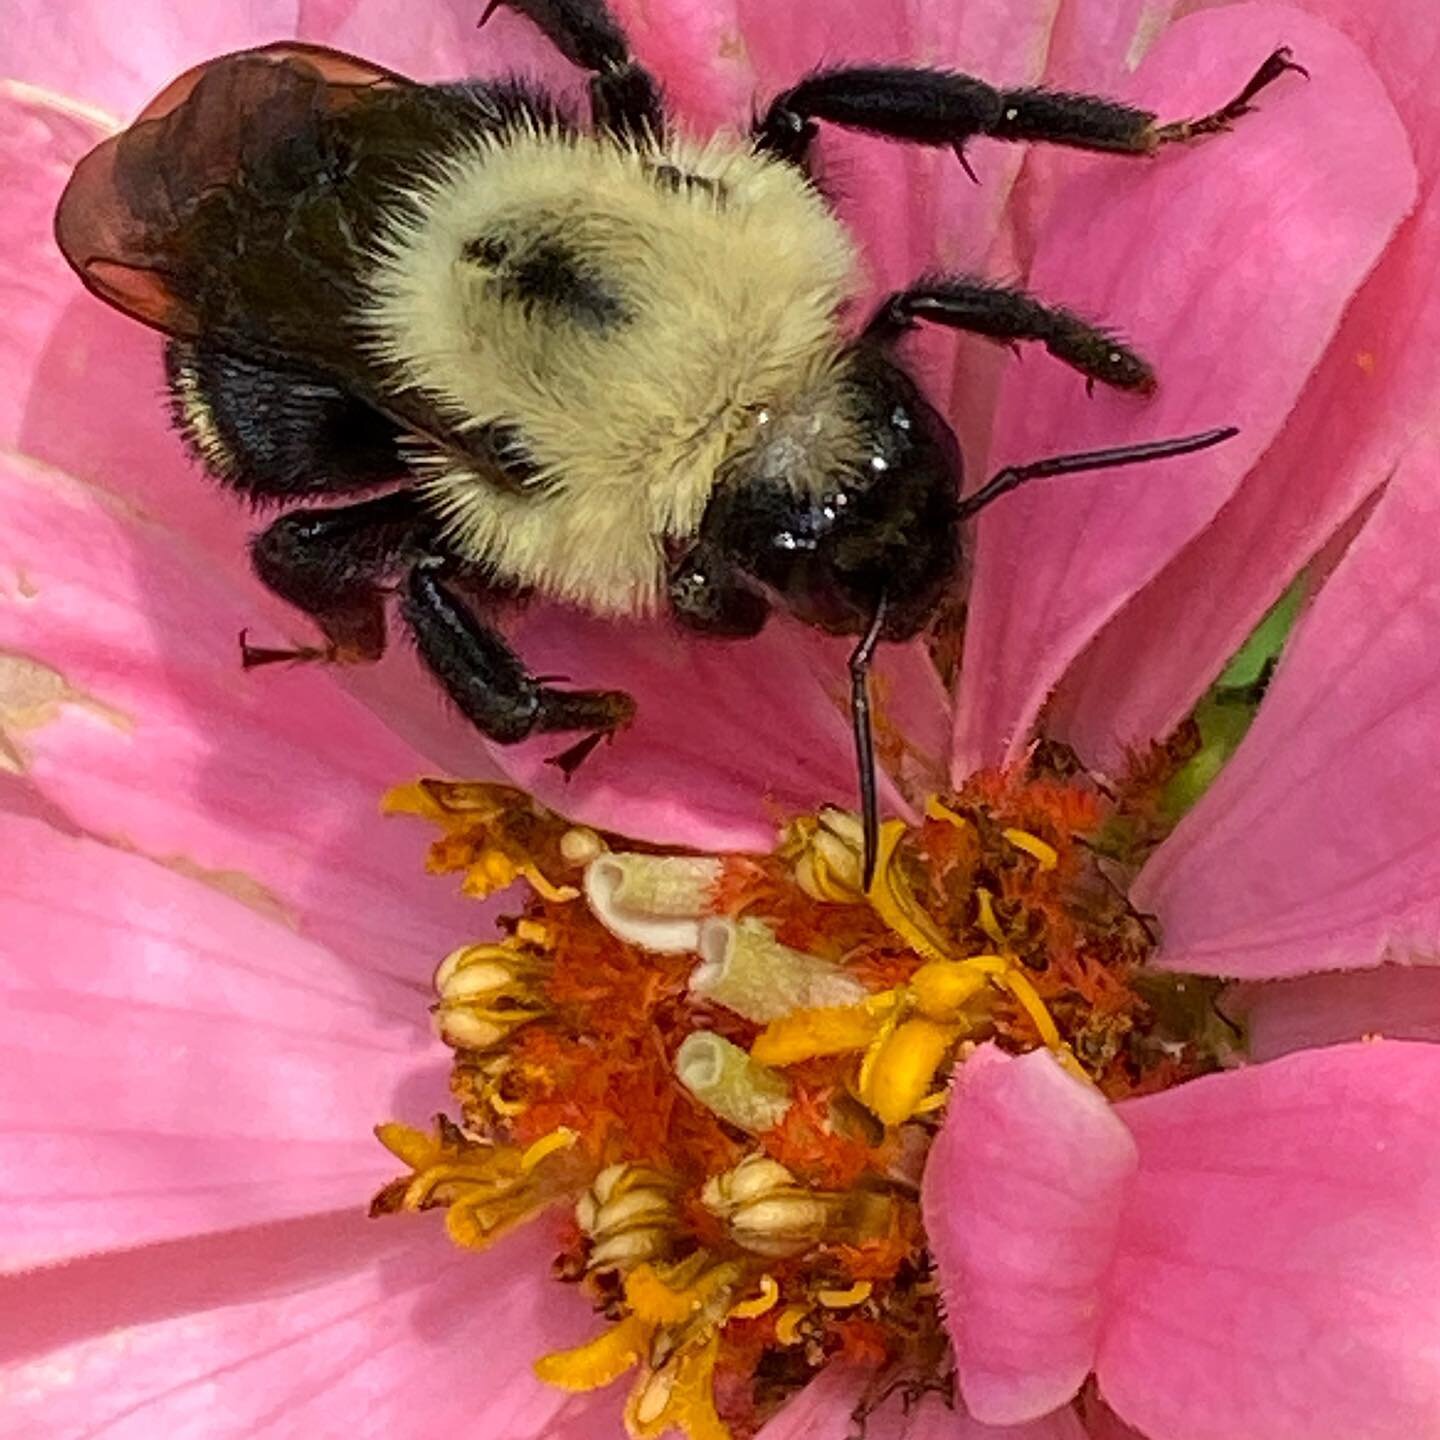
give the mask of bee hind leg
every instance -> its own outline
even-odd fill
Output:
[[[459,709],[489,740],[508,745],[542,732],[587,730],[590,735],[554,759],[567,778],[599,742],[629,723],[634,713],[634,700],[626,693],[613,690],[559,690],[532,674],[496,630],[482,623],[444,578],[444,561],[418,563],[410,570],[401,592],[400,615],[415,642],[421,658]]]

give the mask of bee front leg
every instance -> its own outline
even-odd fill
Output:
[[[464,715],[489,739],[508,745],[542,732],[584,730],[600,739],[627,725],[634,715],[635,703],[627,693],[611,690],[558,690],[536,678],[497,632],[481,622],[442,578],[444,561],[414,565],[401,593],[400,616],[415,640],[420,656]],[[593,746],[592,739],[557,757],[557,763],[568,774]]]
[[[700,543],[681,558],[671,571],[668,582],[668,593],[672,614],[687,628],[716,637],[743,638],[758,634],[768,619],[770,606],[714,544]]]
[[[1092,385],[1096,380],[1119,389],[1148,393],[1156,386],[1151,366],[1111,332],[1059,306],[1047,304],[1021,290],[968,275],[929,276],[905,290],[892,293],[879,308],[865,330],[865,339],[888,346],[922,322],[980,335],[1013,346],[1022,341],[1040,341],[1050,353],[1083,374]]]

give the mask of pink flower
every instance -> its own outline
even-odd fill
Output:
[[[1435,786],[1440,680],[1428,650],[1440,619],[1433,395],[1440,384],[1440,291],[1433,286],[1440,119],[1429,99],[1440,17],[1414,3],[1176,6],[1110,1],[664,5],[618,4],[639,49],[698,125],[731,120],[818,60],[903,58],[1133,97],[1173,115],[1207,108],[1278,42],[1292,45],[1315,79],[1276,90],[1231,138],[1150,164],[976,144],[977,189],[948,157],[827,134],[826,153],[881,290],[934,265],[982,267],[1118,324],[1159,365],[1155,399],[1093,398],[1061,367],[930,337],[918,348],[925,380],[958,418],[972,475],[1045,453],[1236,422],[1240,440],[1158,471],[1068,481],[1008,499],[979,525],[964,667],[952,709],[918,647],[886,657],[886,705],[913,751],[906,791],[1018,755],[1039,721],[1098,765],[1173,727],[1297,569],[1322,552],[1334,568],[1296,630],[1253,731],[1219,780],[1145,868],[1135,898],[1164,923],[1162,966],[1247,980],[1257,1064],[1110,1109],[1040,1054],[967,1064],[926,1179],[931,1234],[949,1295],[966,1418],[935,1404],[874,1417],[868,1435],[1062,1440],[1135,1428],[1153,1440],[1400,1440],[1440,1431],[1440,1151],[1432,1115],[1440,1079],[1440,992],[1430,969],[1440,914]],[[6,1241],[0,1251],[0,1396],[15,1433],[40,1436],[474,1434],[565,1439],[617,1433],[613,1398],[569,1399],[531,1379],[529,1360],[591,1333],[585,1307],[536,1282],[549,1252],[540,1226],[460,1264],[433,1225],[365,1222],[355,1207],[390,1172],[368,1129],[387,1113],[419,1117],[442,1102],[445,1057],[428,1038],[420,976],[477,925],[473,909],[423,877],[414,835],[373,818],[384,786],[436,766],[472,775],[489,763],[401,651],[372,671],[241,674],[226,653],[240,627],[295,624],[245,573],[245,518],[191,473],[163,421],[156,342],[79,293],[48,239],[55,198],[76,158],[182,68],[213,53],[297,33],[426,79],[519,63],[573,89],[574,74],[506,13],[477,38],[469,5],[275,0],[234,8],[44,6],[18,0],[0,109],[3,466],[0,481],[0,775],[6,1076],[0,1094]],[[642,718],[556,802],[615,829],[714,850],[768,842],[774,815],[851,793],[838,647],[786,624],[739,649],[534,610],[515,633],[533,666],[635,691]],[[835,1368],[800,1395],[765,1433],[843,1435],[863,1378]],[[493,759],[543,792],[545,747]],[[1117,1416],[1068,1403],[1090,1371]]]

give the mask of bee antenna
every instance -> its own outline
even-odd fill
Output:
[[[862,862],[863,890],[868,893],[874,877],[879,841],[879,821],[876,762],[868,687],[868,674],[882,633],[887,607],[887,596],[883,590],[877,600],[873,618],[848,661],[851,680],[851,719],[856,751],[862,822],[863,848]]]
[[[1235,437],[1239,432],[1236,426],[1218,428],[1185,437],[1053,457],[1023,465],[1004,468],[977,491],[960,501],[959,514],[962,520],[971,517],[1005,494],[1033,480],[1143,463],[1189,454],[1206,449]]]

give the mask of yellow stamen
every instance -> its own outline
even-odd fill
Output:
[[[798,1010],[767,1025],[751,1047],[751,1056],[761,1064],[783,1067],[821,1056],[843,1054],[864,1049],[876,1038],[883,1026],[885,1016],[898,1003],[892,991],[859,1005]]]
[[[963,816],[943,803],[937,796],[933,794],[926,799],[924,810],[927,817],[947,823],[961,829],[970,829],[970,822]]]
[[[863,898],[859,889],[847,883],[834,869],[823,844],[817,844],[807,853],[810,885],[818,899],[832,903],[853,903]],[[806,888],[802,879],[802,888]]]
[[[935,1076],[947,1053],[961,1033],[957,1027],[943,1025],[918,1017],[904,1021],[881,1041],[861,1082],[859,1099],[886,1125],[899,1125],[910,1118],[929,1093]]]
[[[651,1328],[637,1316],[629,1316],[592,1340],[574,1348],[555,1352],[542,1357],[533,1364],[534,1373],[543,1382],[571,1392],[582,1392],[603,1388],[639,1363],[648,1346]]]
[[[514,936],[516,940],[543,950],[550,950],[554,937],[552,927],[541,921],[526,918],[521,920],[515,925]]]
[[[1058,851],[1046,842],[1028,831],[1016,828],[1007,828],[1001,831],[1003,836],[1011,845],[1034,858],[1043,872],[1055,869],[1059,859]]]
[[[1054,1053],[1054,1058],[1067,1073],[1091,1087],[1096,1089],[1096,1082],[1083,1067],[1067,1043],[1062,1045]]]
[[[780,1294],[778,1283],[767,1273],[760,1277],[759,1284],[761,1293],[757,1296],[734,1305],[729,1312],[729,1318],[742,1321],[760,1318],[769,1312],[778,1302]]]
[[[920,1011],[929,1018],[939,1021],[953,1021],[959,1018],[966,1004],[985,987],[992,972],[984,962],[996,961],[1002,974],[1006,966],[1000,957],[980,956],[961,961],[929,962],[916,971],[910,981],[910,991]]]
[[[871,905],[885,924],[919,954],[930,960],[947,960],[957,958],[935,923],[918,903],[895,862],[897,848],[909,829],[903,820],[890,820],[882,825],[877,849],[875,871],[868,895]]]
[[[780,1124],[793,1101],[790,1082],[776,1071],[757,1060],[725,1037],[710,1031],[694,1031],[685,1038],[675,1056],[675,1074],[680,1083],[700,1103],[731,1124],[752,1134],[760,1134]]]
[[[1005,933],[999,923],[994,910],[993,898],[987,888],[977,887],[975,893],[977,908],[976,926],[999,948],[1004,949],[1008,943]]]
[[[779,858],[793,862],[796,881],[800,889],[813,899],[827,903],[852,904],[863,901],[861,859],[864,834],[858,815],[832,807],[824,807],[817,815],[800,817],[790,823],[776,852]]]
[[[996,982],[1011,993],[1026,1012],[1035,1026],[1043,1044],[1051,1049],[1058,1049],[1062,1043],[1059,1031],[1045,1004],[1029,981],[1017,969],[1011,968],[1005,974],[996,977]]]
[[[545,1161],[569,1144],[555,1145],[549,1136],[527,1170],[523,1153],[516,1147],[478,1143],[441,1117],[433,1137],[394,1123],[377,1127],[377,1137],[415,1172],[385,1187],[372,1201],[371,1214],[446,1208],[446,1231],[458,1245],[479,1250],[573,1190],[574,1174],[564,1163],[545,1169]]]
[[[579,1138],[577,1133],[567,1127],[561,1126],[532,1143],[521,1155],[519,1165],[521,1172],[527,1174],[536,1168],[540,1163],[551,1155],[574,1146]]]
[[[524,862],[517,867],[518,873],[526,879],[537,893],[546,900],[555,903],[564,903],[577,899],[580,893],[577,888],[566,885],[556,886],[546,878],[532,862]]]
[[[382,1145],[411,1169],[418,1170],[433,1163],[441,1152],[441,1148],[435,1137],[412,1127],[395,1122],[386,1122],[375,1127],[375,1133]]]
[[[852,1308],[861,1304],[869,1298],[873,1290],[873,1283],[867,1280],[861,1280],[845,1290],[823,1289],[816,1292],[816,1298],[820,1304],[830,1309],[843,1309]]]
[[[890,1038],[905,1017],[904,1009],[897,1008],[884,1021],[875,1037],[863,1055],[856,1083],[855,1093],[862,1098],[868,1093],[874,1065],[883,1053]]]
[[[720,1339],[717,1333],[702,1344],[680,1352],[668,1363],[636,1387],[626,1406],[625,1421],[630,1434],[638,1440],[649,1440],[673,1429],[679,1430],[691,1440],[731,1440],[730,1431],[716,1412],[713,1399],[713,1379]]]
[[[782,1311],[775,1323],[775,1335],[780,1344],[788,1347],[798,1344],[803,1338],[800,1327],[809,1313],[809,1308],[802,1304],[793,1304]]]

